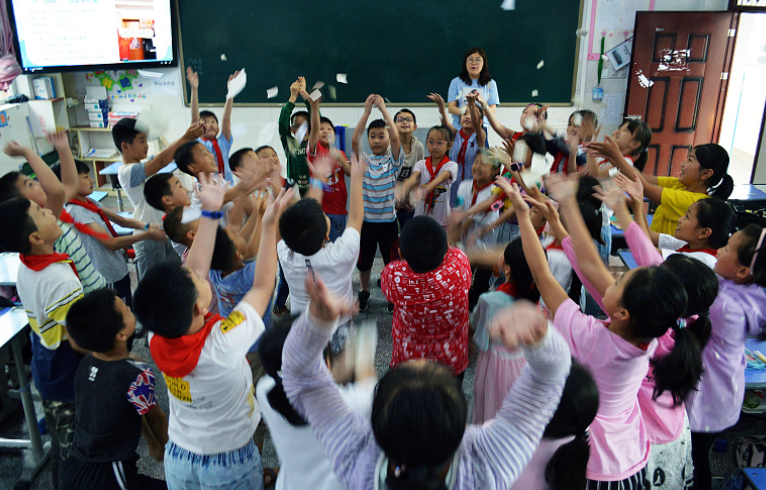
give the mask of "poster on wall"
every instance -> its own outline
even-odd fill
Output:
[[[729,0],[729,11],[750,12],[766,12],[766,0]]]
[[[102,86],[107,90],[108,98],[113,101],[133,103],[137,100],[143,101],[150,96],[164,95],[165,96],[180,97],[182,88],[179,69],[153,69],[151,70],[108,70],[84,72],[85,87]]]
[[[600,55],[599,50],[601,37],[605,38],[605,50],[609,51],[633,36],[635,21],[635,15],[637,11],[653,11],[655,6],[655,0],[592,0],[588,42],[588,60],[595,61],[599,59]]]

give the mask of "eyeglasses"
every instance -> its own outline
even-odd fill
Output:
[[[483,63],[483,58],[479,57],[477,58],[469,58],[468,57],[467,62],[473,64],[478,64]]]
[[[403,123],[401,122],[406,122],[411,123],[415,120],[411,117],[401,117],[401,116],[396,118],[396,122]]]

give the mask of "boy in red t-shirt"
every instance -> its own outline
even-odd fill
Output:
[[[334,147],[335,137],[335,126],[329,118],[320,116],[318,107],[321,99],[315,101],[309,98],[309,102],[312,106],[310,130],[307,151],[307,157],[313,175],[313,167],[311,163],[318,159],[327,158],[334,160],[331,175],[327,176],[327,183],[323,186],[324,190],[322,201],[322,209],[330,221],[329,240],[333,241],[343,233],[348,218],[347,203],[347,191],[345,177],[350,174],[351,167],[349,161],[344,152]]]
[[[460,380],[468,364],[468,291],[471,285],[471,270],[468,258],[460,249],[448,246],[446,234],[440,224],[429,216],[416,216],[407,222],[400,235],[400,252],[404,260],[391,262],[383,270],[381,288],[388,301],[394,304],[392,334],[393,340],[392,367],[407,360],[423,358],[435,360],[449,367]]]

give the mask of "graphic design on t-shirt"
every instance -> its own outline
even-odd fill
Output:
[[[400,180],[405,180],[411,176],[412,171],[412,167],[403,167],[400,172],[399,177]]]
[[[190,387],[189,383],[181,378],[177,378],[169,376],[163,373],[164,378],[169,392],[176,398],[181,401],[188,403],[192,403],[193,401],[190,392]]]
[[[131,385],[127,395],[129,400],[134,406],[139,415],[145,415],[152,407],[156,405],[154,391],[154,376],[148,367],[139,374]]]
[[[234,328],[244,322],[246,318],[242,312],[238,311],[233,311],[226,319],[221,322],[221,329],[222,333],[226,334]]]

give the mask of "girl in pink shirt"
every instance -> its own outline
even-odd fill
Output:
[[[600,394],[599,410],[591,429],[591,454],[587,468],[588,488],[607,487],[649,488],[645,467],[648,461],[650,445],[637,401],[637,394],[657,345],[656,339],[672,328],[676,335],[676,345],[667,356],[653,361],[658,396],[667,391],[671,391],[674,403],[678,403],[697,383],[701,369],[700,349],[696,342],[688,340],[690,332],[678,328],[677,320],[685,313],[688,297],[676,274],[658,267],[635,268],[616,282],[601,260],[591,237],[586,228],[576,203],[577,179],[551,176],[547,187],[558,201],[575,247],[584,282],[590,282],[603,297],[604,309],[611,319],[605,322],[583,314],[550,272],[542,249],[529,219],[529,208],[517,189],[510,195],[519,217],[524,252],[541,295],[554,318],[554,325],[565,337],[574,356],[591,369],[598,385]]]

